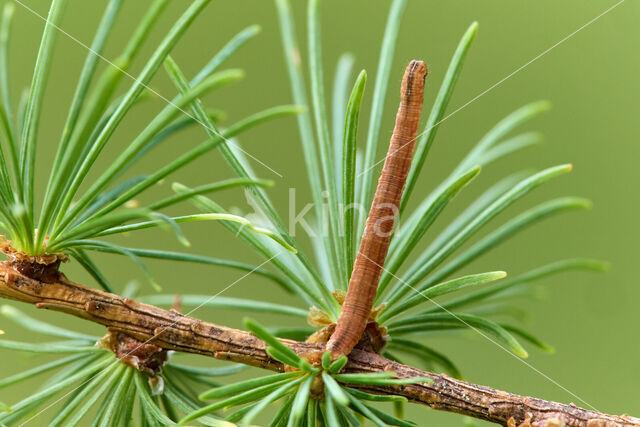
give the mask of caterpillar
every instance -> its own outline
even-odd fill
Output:
[[[411,165],[423,101],[424,84],[428,69],[423,61],[412,60],[406,68],[401,87],[401,97],[393,133],[372,204],[367,219],[359,250],[356,256],[345,299],[335,330],[327,343],[326,350],[330,351],[333,359],[349,354],[359,341],[369,320],[383,266],[386,258],[396,217],[406,181]]]

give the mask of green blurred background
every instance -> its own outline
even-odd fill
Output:
[[[547,99],[554,104],[551,112],[526,127],[544,132],[546,143],[489,166],[468,192],[450,205],[436,228],[441,227],[481,189],[510,172],[523,168],[540,168],[571,161],[576,171],[541,188],[492,223],[492,227],[530,205],[553,196],[578,195],[594,200],[593,210],[557,217],[523,233],[467,268],[475,272],[503,269],[513,274],[561,258],[578,255],[610,260],[613,268],[606,274],[568,273],[543,282],[544,299],[520,302],[529,314],[526,327],[558,350],[554,356],[531,349],[527,365],[480,336],[432,338],[430,343],[450,355],[471,381],[518,393],[586,406],[577,396],[602,412],[640,414],[638,325],[640,293],[636,271],[640,230],[638,216],[640,82],[639,29],[640,3],[626,1],[443,122],[413,198],[427,193],[492,125],[516,108],[532,100]],[[471,22],[479,20],[480,30],[469,55],[448,111],[454,111],[602,13],[616,2],[473,0],[442,1],[409,0],[396,50],[381,136],[381,151],[391,133],[403,67],[412,58],[424,59],[430,68],[424,105],[430,106],[459,38]],[[250,24],[260,24],[262,32],[226,64],[247,70],[245,81],[206,97],[206,105],[226,110],[229,122],[266,107],[291,102],[273,1],[237,0],[212,2],[178,46],[174,57],[191,76],[233,35]],[[372,87],[389,0],[325,0],[322,7],[325,74],[328,86],[339,54],[347,50],[355,54],[356,66],[369,71],[368,89]],[[255,163],[258,174],[277,183],[270,193],[284,218],[288,210],[288,188],[296,188],[298,207],[310,200],[295,119],[284,119],[253,130],[241,139],[246,150],[282,175],[282,179]],[[44,183],[86,49],[60,34],[39,137],[40,189]],[[244,274],[224,269],[149,261],[154,275],[167,292],[215,294]],[[44,21],[17,4],[11,56],[11,77],[14,101],[29,81]],[[185,225],[194,252],[257,263],[262,261],[218,224]],[[106,0],[71,0],[61,27],[79,40],[89,44]],[[214,151],[145,196],[168,195],[173,180],[192,186],[232,176],[226,165]],[[106,166],[164,103],[156,98],[141,104],[125,121],[100,159]],[[183,150],[206,138],[201,128],[182,133],[140,163],[135,173],[151,172]],[[149,1],[127,1],[105,55],[114,59]],[[105,254],[96,258],[106,274],[120,288],[133,279],[141,282],[142,289],[151,292],[139,271],[129,260]],[[260,278],[246,277],[223,294],[283,302],[289,297]],[[169,232],[140,231],[119,241],[136,247],[181,249]],[[463,418],[412,406],[407,415],[420,425],[461,426]],[[70,328],[102,334],[102,328],[62,315],[19,306],[30,314]],[[16,372],[45,359],[5,351],[1,352],[0,377]],[[189,2],[175,0],[170,6],[140,58],[144,57]],[[240,328],[242,312],[201,309],[195,317]],[[242,192],[236,190],[215,196],[224,205],[249,210]],[[0,401],[13,402],[38,384],[16,387],[0,390]],[[151,86],[169,99],[175,92],[161,71]],[[78,282],[93,283],[79,267],[69,263],[63,271]],[[305,1],[295,0],[294,6],[301,38],[305,27]],[[47,15],[48,0],[22,0],[41,15]],[[2,323],[9,339],[25,339],[24,330]],[[287,318],[261,316],[260,321],[285,325]],[[45,413],[29,424],[38,426],[50,418]],[[370,108],[370,89],[363,109],[365,121]],[[194,357],[194,363],[219,363]]]

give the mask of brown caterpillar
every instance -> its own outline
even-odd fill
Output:
[[[395,126],[384,165],[376,190],[350,280],[346,297],[335,330],[325,348],[330,351],[333,359],[349,354],[359,341],[368,323],[382,270],[388,250],[392,232],[405,184],[410,168],[413,155],[423,101],[424,81],[427,74],[427,68],[424,62],[413,60],[406,68],[401,87],[401,99],[396,118]]]

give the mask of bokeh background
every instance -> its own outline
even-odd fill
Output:
[[[572,162],[576,171],[542,187],[493,222],[492,226],[543,199],[563,195],[582,195],[594,201],[594,209],[551,219],[523,233],[467,268],[473,272],[503,269],[513,274],[561,258],[580,255],[612,261],[612,270],[605,274],[569,273],[546,280],[542,299],[520,302],[529,314],[526,327],[558,350],[553,356],[531,349],[527,365],[479,336],[432,338],[429,343],[450,355],[471,381],[527,395],[584,405],[570,391],[602,412],[640,414],[640,346],[638,339],[640,289],[638,277],[640,150],[640,58],[639,3],[627,0],[443,122],[413,198],[430,190],[461,157],[498,119],[531,100],[546,99],[553,103],[553,110],[525,127],[544,133],[547,142],[487,167],[469,191],[451,204],[435,229],[441,227],[481,189],[511,171]],[[614,5],[615,1],[558,1],[515,2],[507,0],[409,0],[393,61],[392,79],[385,108],[380,157],[392,130],[399,85],[405,64],[412,58],[424,59],[430,67],[425,102],[427,112],[458,41],[471,21],[481,23],[448,111],[457,109]],[[247,70],[245,81],[218,91],[205,99],[208,106],[226,110],[229,122],[269,106],[291,102],[273,1],[237,0],[212,2],[175,50],[174,57],[191,76],[233,35],[250,24],[260,24],[262,32],[226,64]],[[357,69],[368,69],[372,89],[389,0],[325,0],[322,5],[325,72],[328,86],[339,54],[353,51]],[[259,175],[276,181],[270,193],[286,220],[289,188],[296,188],[299,206],[310,199],[295,120],[285,119],[253,129],[241,139],[246,150],[284,176],[280,178],[256,164]],[[39,135],[39,183],[42,190],[86,49],[60,34]],[[244,274],[217,268],[149,261],[151,271],[167,292],[214,294]],[[10,65],[14,101],[29,81],[44,21],[17,4]],[[262,261],[217,223],[185,225],[194,252],[257,263]],[[78,39],[89,44],[106,0],[70,0],[61,28]],[[169,194],[171,180],[196,185],[231,176],[231,171],[214,151],[152,191],[147,197]],[[100,160],[106,166],[164,103],[153,98],[138,107],[121,126]],[[136,173],[149,172],[206,137],[200,128],[183,133],[139,163]],[[114,59],[149,1],[130,1],[126,3],[105,54]],[[139,280],[144,291],[152,292],[132,262],[114,255],[96,257],[104,271],[119,289],[131,280]],[[248,277],[223,294],[283,302],[289,297],[260,278]],[[140,231],[120,241],[136,247],[181,249],[169,232]],[[412,406],[407,415],[420,425],[460,426],[463,418]],[[46,360],[5,351],[0,354],[0,376],[5,376]],[[64,316],[21,305],[28,314],[68,327],[101,334],[99,327]],[[189,2],[176,0],[170,5],[140,58],[144,58]],[[243,312],[201,309],[196,317],[240,328]],[[225,206],[248,210],[242,191],[229,191],[215,196]],[[0,401],[13,402],[38,384],[29,383],[27,388],[0,389]],[[3,322],[7,339],[44,339]],[[168,98],[176,93],[161,71],[151,86]],[[301,42],[304,47],[305,2],[296,0],[294,5]],[[93,283],[79,267],[70,263],[63,270],[78,282]],[[48,0],[20,0],[41,15],[47,15]],[[286,325],[288,318],[261,316],[264,322]],[[363,120],[368,120],[371,90],[364,97]],[[50,418],[45,413],[30,424],[40,425]],[[218,362],[194,358],[194,363],[209,364]]]

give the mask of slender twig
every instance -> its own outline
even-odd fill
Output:
[[[62,276],[52,283],[44,283],[22,275],[6,261],[0,264],[0,297],[33,304],[40,308],[63,312],[107,326],[111,330],[125,333],[144,343],[150,343],[166,349],[199,354],[276,371],[284,370],[284,365],[267,354],[265,343],[248,332],[204,322],[172,311],[166,310],[74,283]],[[565,426],[590,427],[640,426],[640,418],[608,415],[563,404],[509,393],[451,378],[447,376],[422,371],[387,359],[375,353],[354,349],[350,354],[345,371],[363,373],[393,371],[399,378],[430,377],[434,382],[399,386],[372,387],[367,390],[374,393],[402,395],[411,401],[436,409],[462,414],[507,426]],[[286,340],[281,341],[302,356],[323,351],[322,345]]]
[[[423,61],[412,60],[406,69],[401,88],[401,99],[396,118],[395,126],[382,172],[369,213],[358,253],[353,268],[347,293],[336,328],[327,345],[334,359],[349,354],[361,338],[369,319],[390,241],[405,184],[411,165],[423,101],[424,85],[427,69]]]

